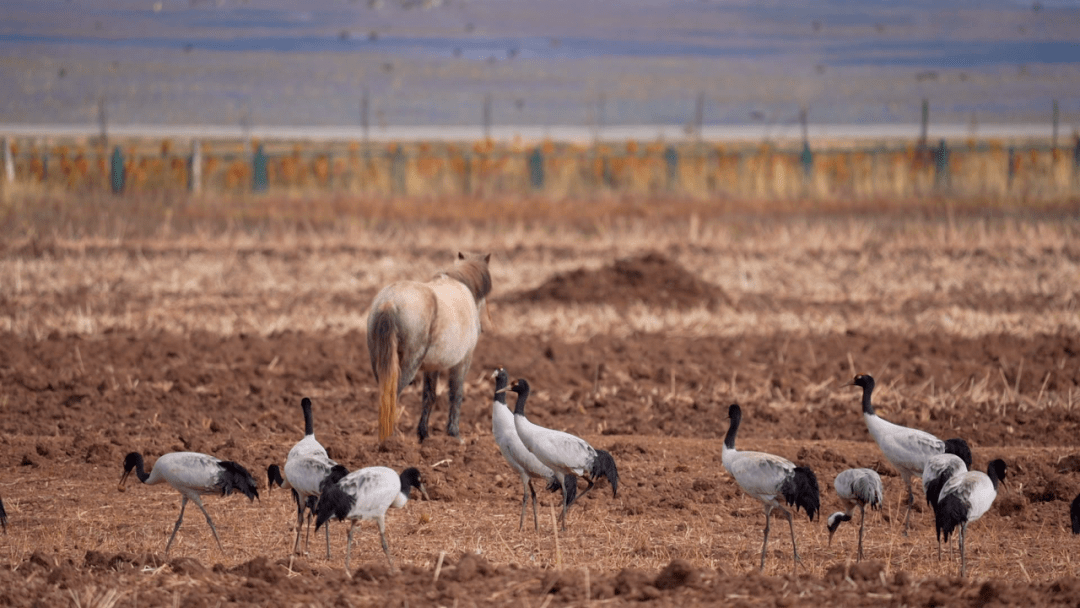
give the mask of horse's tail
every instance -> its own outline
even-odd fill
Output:
[[[397,418],[397,392],[400,372],[397,329],[393,311],[384,309],[375,311],[370,325],[371,331],[369,338],[373,370],[379,382],[379,442],[383,441],[394,433],[394,429]]]

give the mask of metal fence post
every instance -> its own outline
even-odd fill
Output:
[[[11,143],[8,137],[3,138],[3,149],[5,179],[7,183],[14,183],[15,179],[15,175],[14,160],[11,147]]]
[[[1008,149],[1007,184],[1007,188],[1011,189],[1012,187],[1016,172],[1016,156],[1015,147],[1011,146]]]
[[[935,182],[938,187],[948,187],[950,178],[948,165],[949,157],[949,152],[944,139],[941,139],[935,157]]]
[[[202,175],[202,161],[201,142],[195,139],[192,144],[192,153],[189,160],[190,164],[189,171],[189,192],[197,194],[201,191]]]
[[[122,193],[125,183],[125,171],[123,155],[119,146],[115,146],[114,151],[111,157],[110,168],[110,178],[112,193],[117,194]]]
[[[669,190],[674,189],[678,183],[678,171],[679,157],[678,153],[673,146],[668,146],[664,152],[664,156],[667,172],[667,186]]]
[[[404,195],[406,190],[405,181],[405,169],[404,164],[405,158],[400,145],[398,145],[392,154],[391,159],[392,188],[395,194]]]
[[[268,186],[267,161],[262,142],[257,147],[252,159],[253,171],[253,182],[252,187],[255,192],[263,192],[267,190]]]
[[[539,190],[543,189],[544,183],[544,162],[543,153],[538,145],[528,156],[528,161],[531,187],[535,190]]]
[[[804,174],[804,180],[808,181],[812,178],[813,164],[813,155],[808,142],[804,141],[803,149],[800,155],[800,162],[802,166]]]

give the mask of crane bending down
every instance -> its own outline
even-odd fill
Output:
[[[141,453],[131,452],[125,457],[123,474],[119,483],[119,491],[124,491],[124,484],[133,469],[139,481],[147,485],[167,483],[179,492],[182,497],[180,513],[165,550],[167,556],[183,519],[186,504],[190,500],[203,512],[220,550],[224,553],[213,521],[203,505],[200,495],[218,494],[226,496],[234,492],[242,493],[251,500],[258,498],[256,483],[246,468],[232,461],[224,461],[206,454],[191,452],[175,452],[165,454],[158,458],[149,474],[144,469],[144,461]]]
[[[942,487],[935,516],[936,524],[943,534],[946,543],[955,527],[960,526],[958,538],[961,557],[960,577],[964,577],[966,572],[965,543],[967,525],[979,519],[988,511],[996,497],[999,482],[1004,481],[1006,474],[1006,463],[999,458],[988,463],[987,474],[980,471],[970,471],[954,476]]]
[[[538,426],[529,421],[525,412],[526,402],[531,390],[528,382],[522,377],[513,382],[509,389],[517,394],[514,415],[515,428],[522,443],[538,460],[557,474],[561,474],[564,499],[560,518],[562,529],[566,529],[566,514],[573,501],[585,496],[593,487],[598,477],[604,477],[611,483],[613,498],[617,496],[618,474],[616,463],[609,452],[593,448],[589,443],[575,435]],[[582,476],[589,484],[580,495],[576,495],[576,476]],[[575,489],[570,488],[571,483],[575,484]]]
[[[492,425],[493,435],[502,455],[519,476],[523,485],[523,494],[519,524],[519,531],[523,528],[530,493],[532,498],[534,527],[538,531],[538,519],[536,493],[532,485],[532,479],[539,479],[545,481],[549,491],[559,491],[563,486],[564,473],[554,471],[543,463],[525,447],[517,433],[514,420],[514,414],[507,408],[506,397],[508,378],[506,369],[500,368],[494,372],[495,384],[495,392],[492,407]],[[576,494],[576,475],[571,474],[573,478],[566,480],[565,487],[571,498],[563,498],[563,503],[572,503]]]
[[[914,503],[912,478],[921,476],[927,461],[932,455],[957,452],[961,443],[966,450],[967,444],[961,440],[951,440],[947,443],[927,432],[895,424],[883,419],[876,415],[871,399],[875,384],[873,377],[867,374],[858,374],[848,386],[858,386],[863,388],[862,408],[867,428],[886,458],[899,473],[907,489],[907,507],[905,513],[903,535],[907,537],[911,510]],[[970,462],[970,450],[968,450],[968,462]]]
[[[760,569],[764,569],[770,526],[771,512],[778,508],[788,519],[793,545],[793,565],[800,561],[796,544],[791,507],[802,508],[812,522],[820,508],[820,495],[816,476],[810,468],[796,466],[785,458],[766,453],[735,450],[735,443],[741,420],[741,407],[733,403],[729,408],[730,425],[724,441],[722,456],[723,466],[745,492],[763,503],[766,519],[762,549]]]
[[[374,520],[378,526],[382,547],[393,572],[395,568],[385,533],[385,513],[389,507],[403,508],[408,501],[411,488],[417,488],[427,500],[428,495],[422,481],[419,470],[413,467],[405,469],[400,475],[392,469],[385,467],[369,467],[354,471],[337,482],[326,480],[317,507],[316,530],[333,517],[339,520],[351,519],[345,556],[345,573],[351,577],[350,558],[353,534],[358,523],[363,520]]]
[[[928,458],[921,478],[927,502],[935,515],[935,525],[938,549],[938,559],[941,560],[941,549],[942,531],[937,522],[937,517],[940,493],[945,484],[956,475],[961,475],[969,471],[970,459],[966,462],[960,457],[953,454],[938,454]]]
[[[305,436],[292,447],[287,457],[284,467],[284,484],[281,483],[280,471],[275,479],[276,464],[268,466],[268,477],[282,487],[292,488],[297,507],[297,531],[293,553],[300,553],[300,539],[302,532],[305,508],[308,510],[308,535],[305,539],[305,552],[308,548],[312,515],[315,511],[315,502],[321,494],[321,484],[328,478],[335,482],[348,474],[348,470],[342,465],[330,459],[325,449],[315,438],[311,400],[306,397],[300,400],[305,422]],[[329,528],[326,532],[326,556],[330,559],[330,549]]]
[[[863,554],[863,537],[865,518],[865,508],[868,504],[873,509],[880,509],[883,499],[883,486],[879,475],[875,470],[864,468],[856,468],[843,471],[834,479],[834,487],[838,496],[845,505],[845,511],[833,513],[827,520],[830,546],[835,532],[842,522],[851,521],[854,508],[858,506],[860,510],[859,544],[858,546],[857,561],[861,561]]]

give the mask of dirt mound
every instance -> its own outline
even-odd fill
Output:
[[[536,288],[510,297],[508,301],[529,302],[539,301],[605,303],[617,306],[625,306],[636,303],[685,309],[703,305],[711,308],[730,301],[720,288],[702,280],[658,252],[650,252],[643,255],[621,259],[598,270],[579,269],[556,275]]]

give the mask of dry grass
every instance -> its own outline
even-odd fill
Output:
[[[861,219],[727,220],[694,216],[684,220],[620,219],[583,228],[550,223],[518,221],[417,226],[395,224],[373,227],[347,225],[327,230],[290,229],[180,232],[165,226],[154,237],[84,237],[57,233],[11,240],[0,262],[0,280],[12,305],[0,313],[0,330],[39,337],[55,331],[93,335],[110,329],[264,333],[284,330],[345,332],[364,327],[362,313],[374,291],[394,279],[428,277],[450,261],[455,249],[493,251],[494,313],[498,332],[508,336],[542,334],[579,342],[599,334],[665,333],[684,336],[760,334],[820,335],[856,329],[903,333],[942,332],[967,338],[999,333],[1026,337],[1080,329],[1074,278],[1080,274],[1074,247],[1080,226],[1072,220],[954,218],[950,221],[907,219]],[[556,274],[580,268],[596,270],[619,258],[651,250],[661,250],[690,272],[721,288],[730,302],[718,308],[660,309],[640,304],[625,309],[585,302],[499,306],[499,296],[536,287]]]

